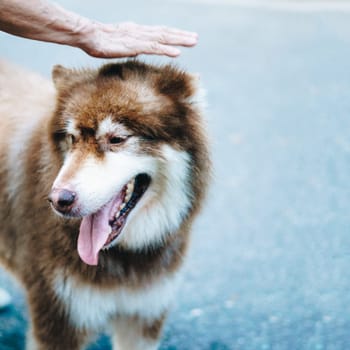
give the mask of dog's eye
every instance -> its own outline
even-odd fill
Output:
[[[118,144],[123,143],[126,139],[126,137],[122,137],[114,136],[110,138],[109,141],[110,144]]]

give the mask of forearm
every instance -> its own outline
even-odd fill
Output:
[[[80,46],[79,40],[83,37],[82,33],[87,34],[93,27],[93,23],[88,19],[68,11],[56,4],[47,2],[43,0],[0,0],[0,30],[23,37],[31,39],[75,46]]]

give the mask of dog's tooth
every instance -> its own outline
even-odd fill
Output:
[[[126,196],[125,195],[124,203],[126,203],[130,200],[131,196],[131,193],[128,194],[128,192]]]
[[[133,178],[127,185],[127,194],[128,192],[132,193],[134,189],[134,184],[135,180]]]
[[[125,203],[122,203],[119,208],[120,212],[125,206]]]
[[[115,216],[115,218],[118,218],[120,214],[120,211],[118,211]]]
[[[134,187],[135,179],[133,179],[127,183],[125,195],[123,202],[123,206],[120,207],[120,210],[122,210],[127,202],[129,201],[134,190]]]

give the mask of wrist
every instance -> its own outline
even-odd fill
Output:
[[[91,37],[93,34],[95,25],[93,21],[92,21],[87,18],[82,17],[78,17],[65,28],[60,28],[62,29],[57,32],[61,32],[62,35],[60,44],[63,44],[75,47],[82,48],[85,46],[87,38]]]
[[[98,33],[100,28],[100,23],[94,21],[87,18],[82,18],[79,22],[75,29],[71,34],[70,38],[70,42],[67,44],[81,49],[90,54],[94,54],[90,51],[96,46],[97,42]]]

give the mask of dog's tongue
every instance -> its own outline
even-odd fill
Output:
[[[113,203],[111,202],[97,212],[88,216],[83,217],[80,227],[80,230],[78,240],[78,252],[80,257],[86,264],[91,265],[98,265],[98,256],[99,252],[106,242],[111,231],[111,227],[109,224],[109,216]]]

